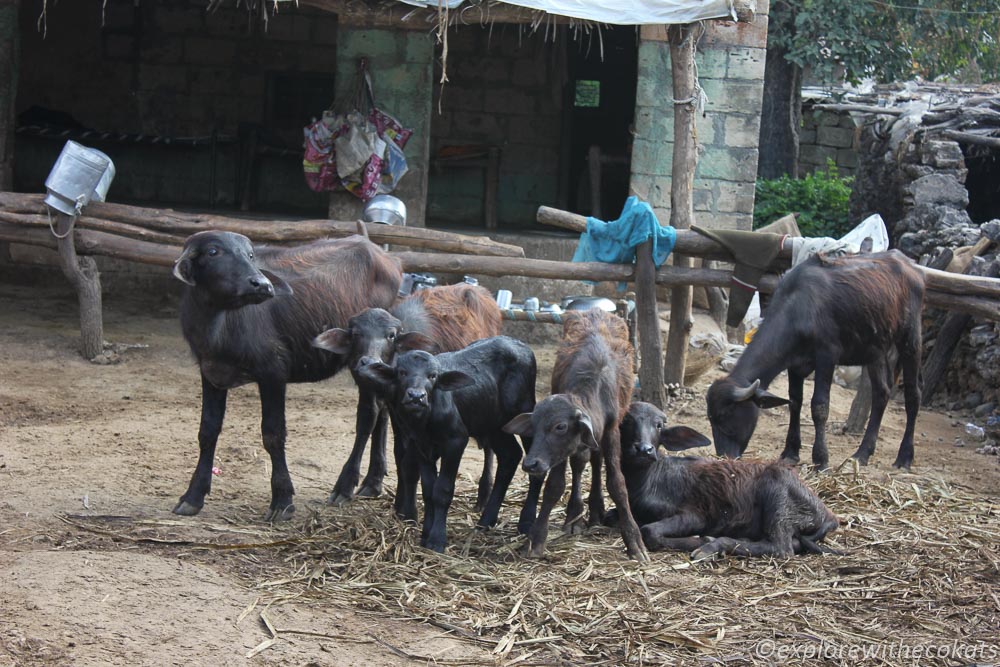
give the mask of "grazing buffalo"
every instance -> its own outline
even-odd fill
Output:
[[[782,458],[797,463],[801,444],[800,421],[804,379],[815,371],[815,385],[810,408],[816,431],[811,460],[819,470],[827,467],[829,458],[825,437],[833,372],[837,365],[867,365],[872,385],[872,407],[868,426],[854,458],[865,465],[874,451],[882,418],[888,402],[895,374],[888,354],[895,347],[904,380],[906,426],[894,466],[908,469],[912,463],[914,426],[920,404],[921,315],[925,281],[909,259],[896,250],[887,252],[831,259],[819,254],[796,266],[782,278],[765,313],[765,319],[728,377],[713,382],[707,394],[708,410],[717,454],[734,458],[743,454],[755,429],[760,409],[790,404],[791,416]],[[787,368],[789,381],[789,399],[780,398],[765,390],[775,377]]]

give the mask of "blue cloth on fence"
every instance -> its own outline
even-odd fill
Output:
[[[635,263],[635,247],[652,238],[652,253],[654,264],[658,267],[664,263],[672,250],[676,240],[676,230],[671,226],[661,226],[649,204],[641,201],[635,196],[631,196],[626,200],[621,216],[616,220],[607,222],[594,218],[588,218],[587,229],[581,236],[572,261],[576,262]]]

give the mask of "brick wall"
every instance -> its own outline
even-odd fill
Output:
[[[852,176],[857,168],[858,160],[858,136],[857,127],[850,114],[813,109],[804,104],[800,137],[799,174],[812,173],[818,169],[825,170],[829,159],[835,164],[841,176]]]
[[[300,149],[302,129],[312,115],[320,114],[332,95],[336,60],[336,16],[282,4],[282,15],[272,16],[266,33],[259,17],[253,18],[231,2],[208,14],[202,0],[133,3],[129,0],[109,0],[102,18],[101,3],[49,2],[46,35],[36,31],[37,9],[21,8],[22,69],[17,101],[18,113],[34,105],[69,113],[84,126],[94,129],[175,137],[221,135],[236,137],[242,125],[264,127],[274,143]],[[232,205],[236,193],[240,151],[237,144],[220,146],[215,164],[216,188],[210,191],[212,159],[210,149],[137,146],[89,141],[115,159],[119,171],[108,197],[117,200],[174,202],[192,205]],[[327,197],[308,191],[301,176],[301,157],[260,157],[255,168],[254,190],[259,208],[323,212]],[[16,187],[38,190],[63,142],[18,136]]]
[[[759,2],[757,15],[752,23],[706,22],[706,33],[700,40],[696,57],[699,81],[708,98],[704,115],[696,117],[699,159],[694,181],[694,221],[701,226],[750,230],[752,223],[767,27],[767,3]],[[633,145],[631,190],[651,204],[662,223],[669,222],[673,140],[673,97],[669,50],[664,26],[642,27],[639,55],[639,80],[636,104],[636,137]]]

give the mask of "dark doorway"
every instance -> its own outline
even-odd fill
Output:
[[[1000,217],[1000,151],[977,146],[963,145],[963,150],[966,166],[968,170],[965,185],[969,195],[969,203],[967,211],[973,223],[981,224]]]
[[[637,80],[638,34],[635,26],[612,28],[603,28],[588,38],[571,41],[568,47],[568,73],[564,109],[565,144],[563,148],[565,206],[572,211],[605,219],[616,219],[628,194],[633,125]]]

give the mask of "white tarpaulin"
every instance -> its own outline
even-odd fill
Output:
[[[603,23],[627,25],[656,24],[682,24],[709,19],[728,18],[736,20],[731,0],[617,0],[613,2],[601,3],[590,0],[502,0],[507,4],[515,5],[559,15]],[[408,4],[433,8],[438,6],[438,0],[402,0]],[[460,4],[462,0],[446,0],[440,4],[453,9]]]

